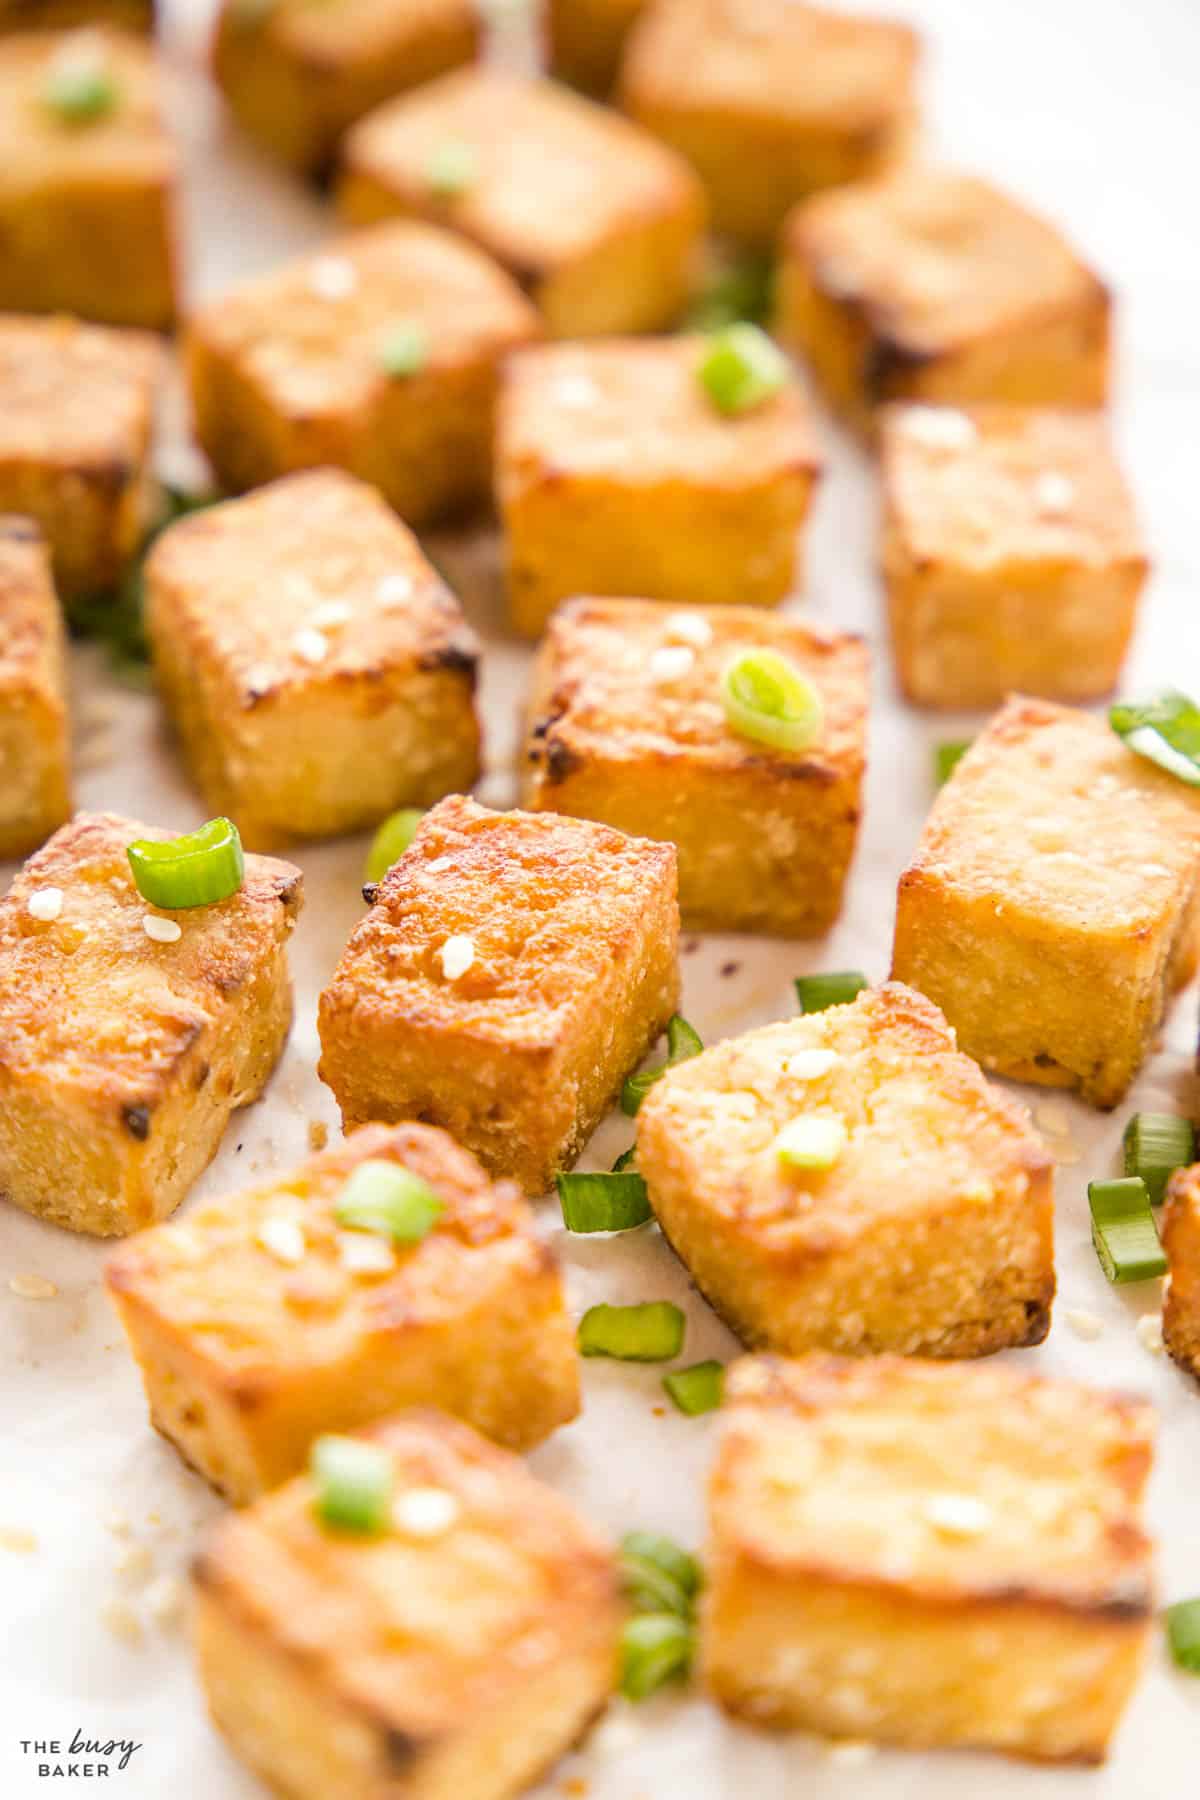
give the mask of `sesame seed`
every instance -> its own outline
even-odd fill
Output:
[[[860,1766],[876,1756],[878,1748],[873,1744],[863,1740],[845,1739],[841,1740],[830,1740],[826,1747],[825,1754],[826,1760],[839,1766],[849,1767]]]
[[[43,1300],[55,1297],[59,1291],[57,1285],[52,1281],[38,1274],[32,1273],[19,1273],[10,1277],[8,1284],[10,1291],[18,1297],[31,1300]]]
[[[297,656],[309,664],[316,665],[322,662],[326,656],[329,648],[328,641],[321,632],[310,627],[299,630],[292,639],[292,648]]]
[[[454,858],[449,855],[444,855],[425,863],[424,873],[440,873],[453,866]]]
[[[699,648],[707,647],[713,640],[713,628],[707,618],[696,612],[673,612],[664,623],[664,632],[667,638]]]
[[[343,257],[322,257],[313,263],[309,272],[309,285],[312,292],[322,299],[335,300],[347,297],[354,292],[358,284],[358,276],[353,264]]]
[[[279,1262],[290,1265],[299,1264],[304,1258],[306,1246],[303,1230],[296,1220],[279,1216],[265,1219],[256,1231],[256,1239],[261,1246]]]
[[[925,448],[933,450],[951,451],[965,449],[974,442],[978,434],[973,421],[965,414],[954,409],[926,407],[908,408],[903,417],[903,430],[909,439]]]
[[[1039,511],[1045,514],[1061,514],[1069,509],[1075,497],[1075,485],[1069,478],[1056,471],[1049,471],[1040,475],[1035,482],[1034,491],[1035,503]]]
[[[582,374],[569,374],[564,376],[555,384],[554,395],[560,405],[571,408],[583,408],[592,405],[600,396],[600,390],[592,379]]]
[[[345,1232],[338,1235],[338,1254],[342,1267],[350,1274],[389,1273],[396,1267],[394,1247],[391,1241],[373,1232]]]
[[[460,1503],[454,1494],[435,1487],[418,1487],[406,1491],[397,1496],[392,1509],[392,1521],[396,1528],[410,1536],[421,1538],[429,1538],[443,1535],[457,1520],[461,1510]]]
[[[923,1511],[928,1522],[938,1531],[948,1536],[960,1538],[976,1537],[986,1532],[992,1522],[992,1510],[986,1504],[973,1496],[964,1494],[947,1493],[933,1496],[926,1502]]]
[[[376,588],[376,597],[380,604],[387,606],[399,604],[411,598],[414,591],[414,580],[407,574],[396,572],[383,576]]]
[[[645,1726],[627,1710],[621,1709],[614,1705],[610,1707],[608,1714],[596,1728],[589,1739],[589,1750],[603,1759],[613,1758],[623,1754],[637,1743],[645,1734]]]
[[[476,954],[474,942],[470,937],[462,935],[454,935],[441,946],[440,957],[444,974],[447,980],[457,980],[474,964]]]
[[[802,1081],[815,1080],[829,1072],[841,1059],[840,1054],[830,1048],[814,1047],[795,1052],[787,1058],[783,1071],[788,1075]]]
[[[668,646],[657,647],[648,657],[647,670],[653,679],[670,682],[680,679],[690,671],[695,661],[694,650],[687,646]]]
[[[319,606],[312,614],[310,624],[318,630],[336,629],[349,622],[353,616],[353,608],[344,601],[328,601]]]
[[[58,918],[62,910],[64,896],[62,890],[56,887],[47,887],[33,891],[27,902],[27,911],[34,918],[43,922],[50,922]]]
[[[1143,1315],[1138,1319],[1135,1329],[1140,1344],[1151,1354],[1161,1354],[1164,1347],[1161,1315],[1156,1313]]]
[[[142,920],[142,926],[146,936],[156,943],[167,944],[178,942],[182,935],[182,928],[175,920],[146,913]]]
[[[1103,1334],[1104,1327],[1103,1322],[1096,1314],[1084,1309],[1070,1309],[1064,1311],[1063,1316],[1070,1329],[1080,1338],[1085,1341],[1093,1341]]]

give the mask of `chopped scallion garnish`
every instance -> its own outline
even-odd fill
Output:
[[[678,1355],[683,1346],[686,1323],[684,1313],[671,1302],[650,1302],[644,1304],[621,1306],[602,1304],[590,1308],[580,1321],[577,1337],[579,1352],[585,1356],[603,1356],[623,1360],[652,1362],[667,1361]]]
[[[632,1531],[621,1539],[621,1569],[624,1588],[635,1611],[642,1613],[674,1612],[678,1617],[691,1618],[701,1582],[701,1569],[695,1558],[666,1536],[652,1532]]]
[[[1167,1273],[1167,1261],[1162,1249],[1144,1181],[1138,1176],[1088,1184],[1093,1239],[1099,1260],[1110,1282],[1123,1283],[1147,1280]]]
[[[777,393],[787,382],[790,370],[788,359],[761,327],[750,322],[737,322],[717,331],[709,339],[697,366],[697,375],[712,404],[723,414],[735,415],[757,406]]]
[[[774,1146],[777,1159],[785,1168],[802,1170],[823,1171],[832,1168],[842,1154],[847,1141],[846,1127],[841,1119],[831,1115],[811,1114],[797,1117],[784,1126],[775,1138]]]
[[[358,1439],[336,1435],[326,1435],[316,1438],[310,1454],[310,1473],[315,1486],[314,1509],[321,1522],[334,1529],[366,1535],[382,1535],[389,1527],[394,1481],[393,1465],[385,1450]]]
[[[622,1153],[614,1162],[612,1169],[612,1173],[620,1173],[636,1168],[636,1144]]]
[[[372,841],[365,864],[365,878],[368,883],[379,882],[410,846],[424,814],[418,809],[401,809],[388,817],[379,827]]]
[[[1196,1152],[1196,1134],[1191,1122],[1180,1116],[1156,1113],[1137,1113],[1129,1120],[1123,1136],[1124,1165],[1126,1176],[1140,1176],[1145,1183],[1151,1205],[1159,1205],[1163,1200],[1168,1179],[1175,1169],[1187,1166],[1194,1160]]]
[[[334,1209],[336,1222],[345,1228],[376,1233],[402,1243],[420,1242],[432,1229],[444,1210],[442,1199],[424,1180],[399,1164],[381,1159],[372,1159],[362,1163],[354,1170],[340,1193]]]
[[[1113,705],[1109,712],[1110,726],[1130,750],[1151,761],[1189,785],[1200,785],[1200,708],[1186,696],[1176,691],[1168,691],[1155,700],[1140,704],[1120,703]]]
[[[770,258],[761,255],[747,254],[712,274],[692,300],[684,323],[686,329],[713,332],[739,322],[761,323],[769,316],[773,270]]]
[[[452,198],[468,190],[477,178],[477,160],[475,151],[471,144],[462,139],[446,139],[432,150],[425,165],[426,184],[432,193],[443,198]]]
[[[801,1012],[807,1014],[820,1012],[832,1007],[852,1002],[870,983],[861,971],[842,971],[796,978],[794,984]]]
[[[621,1106],[627,1117],[636,1115],[646,1094],[668,1069],[701,1053],[704,1047],[701,1039],[693,1027],[679,1015],[673,1015],[666,1027],[668,1050],[665,1062],[655,1067],[641,1071],[627,1078],[622,1088]]]
[[[1200,1597],[1175,1603],[1166,1609],[1163,1615],[1170,1652],[1177,1666],[1191,1673],[1200,1673]]]
[[[46,107],[65,123],[76,125],[90,124],[113,112],[119,99],[119,89],[105,58],[101,54],[75,49],[68,43],[49,65],[43,88],[43,100]]]
[[[413,321],[403,321],[392,326],[380,345],[379,360],[386,372],[393,377],[405,377],[419,372],[428,360],[429,348],[428,333],[420,323]]]
[[[615,1232],[633,1229],[647,1222],[651,1215],[645,1180],[635,1172],[562,1173],[555,1178],[567,1230],[577,1233]]]
[[[620,1687],[623,1694],[632,1701],[644,1700],[668,1681],[686,1674],[691,1662],[693,1646],[693,1632],[690,1623],[672,1613],[641,1614],[627,1621],[622,1633],[620,1651]]]
[[[696,1416],[718,1408],[722,1402],[724,1378],[724,1366],[717,1360],[707,1360],[663,1376],[662,1385],[668,1396],[680,1412],[690,1416]]]
[[[947,741],[936,745],[934,749],[934,768],[936,784],[940,787],[946,782],[971,746],[971,740]]]
[[[244,878],[244,855],[237,827],[227,818],[216,818],[193,833],[167,840],[138,840],[128,846],[127,855],[138,892],[153,905],[165,910],[179,910],[219,903],[241,889]]]
[[[824,724],[824,708],[817,688],[790,659],[771,649],[742,650],[729,661],[722,676],[721,693],[727,724],[738,735],[773,748],[794,752],[807,750],[820,738]]]

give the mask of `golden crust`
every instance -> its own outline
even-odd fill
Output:
[[[638,1163],[661,1227],[700,1288],[743,1341],[794,1355],[816,1347],[863,1355],[893,1350],[936,1357],[978,1356],[1045,1337],[1054,1290],[1052,1162],[1023,1110],[992,1089],[956,1044],[941,1014],[920,993],[892,984],[861,995],[856,1003],[770,1025],[720,1043],[656,1082],[638,1114]],[[810,1114],[842,1120],[849,1140],[829,1172],[787,1171],[775,1154],[775,1137],[793,1118]],[[816,1049],[835,1053],[831,1067],[813,1076],[803,1066]]]
[[[1169,1267],[1169,1279],[1165,1289],[1162,1315],[1163,1337],[1166,1348],[1179,1367],[1200,1379],[1200,1163],[1188,1168],[1177,1170],[1170,1179],[1161,1216],[1161,1236]]]
[[[527,712],[523,805],[600,820],[635,835],[674,842],[679,850],[680,901],[685,923],[697,929],[772,931],[775,935],[806,935],[826,929],[836,916],[857,833],[865,758],[868,681],[867,648],[857,636],[820,632],[799,620],[741,607],[674,609],[652,601],[588,599],[568,601],[554,614],[538,655]],[[790,657],[818,686],[826,713],[822,739],[807,752],[791,753],[755,744],[730,730],[720,698],[721,670],[736,651],[766,645]],[[686,671],[657,674],[655,658],[660,651],[681,655],[693,657]],[[688,642],[699,630],[709,641]]]
[[[544,18],[547,57],[552,75],[576,89],[598,99],[607,97],[615,83],[630,28],[643,9],[646,0],[550,0]]]
[[[43,841],[70,813],[70,789],[65,638],[45,545],[37,526],[28,519],[0,515],[0,859],[24,854]]]
[[[0,0],[0,33],[24,32],[35,26],[40,30],[51,29],[60,30],[70,26],[108,24],[129,31],[152,33],[154,21],[154,0]]]

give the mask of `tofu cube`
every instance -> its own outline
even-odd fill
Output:
[[[727,416],[714,407],[697,375],[703,340],[679,338],[537,348],[514,357],[506,367],[497,434],[497,497],[504,533],[511,622],[523,636],[538,636],[559,601],[580,594],[628,596],[706,604],[776,605],[794,588],[801,576],[801,534],[821,467],[809,408],[799,385],[791,382],[753,410]]]
[[[751,245],[769,249],[791,207],[820,189],[867,178],[882,170],[909,138],[916,111],[915,81],[920,41],[910,27],[884,19],[842,14],[791,0],[660,0],[640,16],[621,68],[621,94],[624,107],[649,130],[682,154],[699,173],[708,197],[713,230]]]
[[[537,657],[527,715],[522,805],[604,822],[630,834],[674,843],[678,851],[680,907],[685,925],[695,930],[768,932],[777,936],[806,937],[826,931],[837,917],[857,836],[866,754],[869,656],[858,636],[820,632],[800,620],[742,607],[674,609],[648,600],[575,599],[554,613]],[[819,741],[803,753],[772,748],[738,735],[728,724],[719,693],[723,668],[739,652],[766,647],[784,655],[815,684],[824,705],[824,728]]]
[[[147,624],[158,684],[180,733],[185,756],[210,812],[234,818],[247,845],[267,850],[296,837],[323,837],[363,829],[401,806],[421,807],[473,783],[478,773],[480,736],[473,699],[479,645],[458,604],[412,536],[375,491],[340,471],[328,469],[293,476],[179,521],[159,538],[146,566]]]
[[[362,225],[399,214],[451,226],[498,260],[529,293],[555,338],[662,330],[683,310],[706,213],[699,182],[681,158],[628,121],[557,85],[500,69],[463,69],[384,105],[354,127],[346,139],[338,203],[346,219]]]
[[[1110,299],[1105,287],[1055,228],[982,180],[928,165],[908,164],[882,179],[816,197],[797,208],[785,225],[777,285],[776,325],[781,337],[806,355],[830,404],[851,423],[869,432],[877,405],[901,399],[954,404],[989,401],[1032,406],[1102,407],[1107,397]]]
[[[330,166],[343,134],[357,120],[388,99],[473,59],[479,53],[481,20],[470,0],[360,0],[353,6],[314,7],[305,0],[277,0],[274,5],[257,6],[242,0],[223,0],[214,43],[214,74],[238,123],[267,150],[302,172],[320,173]]]
[[[69,739],[65,640],[45,543],[32,520],[0,515],[0,860],[24,854],[41,844],[70,814]]]
[[[162,81],[151,43],[130,33],[94,26],[84,30],[0,35],[0,164],[6,172],[0,198],[0,311],[72,313],[107,324],[166,329],[174,322],[177,300],[172,217],[177,176],[175,149],[164,125]]]
[[[154,0],[0,0],[0,34],[27,30],[34,24],[39,30],[108,23],[135,32],[151,33],[154,26]]]
[[[975,1746],[1044,1762],[1100,1762],[1141,1669],[1151,1620],[1153,1546],[1143,1526],[1141,1501],[1153,1454],[1154,1411],[1142,1400],[996,1366],[941,1366],[889,1356],[860,1362],[815,1355],[793,1362],[767,1357],[744,1360],[728,1374],[725,1427],[709,1487],[710,1539],[702,1623],[701,1674],[725,1709],[754,1723],[917,1747]]]
[[[298,1472],[318,1434],[353,1430],[405,1405],[433,1404],[513,1449],[529,1449],[579,1411],[578,1359],[557,1262],[538,1237],[527,1205],[512,1184],[492,1185],[474,1158],[432,1126],[367,1126],[286,1175],[192,1209],[183,1220],[136,1235],[109,1260],[106,1281],[144,1378],[152,1422],[232,1502],[243,1503]],[[365,1163],[395,1163],[431,1186],[444,1208],[430,1234],[412,1246],[337,1225],[336,1204],[353,1172]]]
[[[232,1111],[258,1097],[283,1050],[292,1016],[285,946],[300,908],[302,875],[290,864],[249,856],[242,889],[220,904],[163,915],[140,898],[125,854],[131,841],[170,835],[113,814],[79,813],[27,862],[0,903],[0,1194],[18,1206],[66,1229],[102,1236],[126,1235],[171,1213],[212,1159]],[[175,942],[153,941],[144,927],[148,918],[176,921],[182,934]]]
[[[1200,1164],[1176,1171],[1169,1181],[1161,1221],[1162,1244],[1168,1258],[1169,1279],[1165,1287],[1162,1314],[1163,1340],[1166,1348],[1179,1367],[1200,1379]]]
[[[1023,1081],[1077,1089],[1083,1098],[1104,1109],[1118,1103],[1150,1048],[1170,997],[1195,971],[1200,943],[1200,793],[1126,748],[1101,718],[1017,695],[999,712],[962,760],[934,805],[913,860],[899,882],[892,977],[917,987],[943,1009],[964,1051],[998,1074]]]
[[[537,314],[502,270],[471,246],[446,232],[416,223],[398,223],[350,236],[240,286],[195,314],[188,328],[186,362],[197,437],[225,487],[238,492],[301,469],[336,465],[373,484],[412,527],[478,504],[490,493],[497,366],[506,353],[540,335]]]
[[[661,1033],[678,1004],[676,854],[673,846],[627,837],[606,827],[544,813],[492,812],[463,797],[450,797],[427,814],[412,844],[370,896],[371,910],[354,931],[320,1003],[321,1075],[338,1099],[346,1129],[371,1120],[421,1119],[445,1128],[496,1176],[512,1176],[529,1194],[543,1194],[559,1169],[570,1166],[633,1068]]]
[[[721,1043],[665,1075],[648,1094],[638,1115],[637,1163],[662,1230],[711,1304],[746,1344],[792,1355],[819,1348],[859,1356],[891,1351],[941,1358],[974,1357],[1044,1339],[1054,1294],[1052,1161],[1022,1109],[989,1085],[976,1065],[958,1051],[946,1020],[923,995],[889,984],[848,1004],[769,1025]],[[789,1166],[782,1136],[797,1121],[817,1122],[841,1140],[828,1167]]]
[[[237,1752],[276,1793],[341,1800],[509,1800],[539,1778],[603,1711],[612,1685],[622,1610],[612,1549],[565,1500],[530,1474],[516,1458],[434,1411],[411,1411],[360,1435],[389,1455],[394,1475],[393,1527],[379,1536],[330,1529],[316,1516],[313,1481],[303,1475],[219,1524],[195,1567],[195,1643],[201,1680],[215,1722]]]
[[[1149,566],[1131,499],[1101,415],[1048,409],[983,407],[968,411],[900,405],[885,410],[880,431],[884,509],[880,553],[898,681],[907,698],[920,706],[992,709],[1015,691],[1068,701],[1096,700],[1116,687]]]
[[[163,368],[161,346],[149,335],[81,324],[71,319],[0,318],[0,512],[35,519],[49,544],[58,591],[66,599],[101,593],[115,585],[140,546],[153,495],[148,460],[157,385]]]
[[[544,17],[547,54],[552,75],[594,98],[607,98],[614,86],[631,27],[645,8],[646,0],[549,0]]]

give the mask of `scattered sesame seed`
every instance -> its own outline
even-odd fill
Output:
[[[1034,491],[1035,503],[1039,511],[1045,514],[1061,514],[1070,508],[1075,496],[1075,485],[1069,478],[1056,471],[1049,471],[1040,475],[1035,482]]]
[[[964,1494],[946,1493],[932,1496],[925,1504],[923,1509],[926,1520],[938,1531],[950,1537],[969,1538],[985,1533],[992,1523],[992,1510],[985,1503],[973,1496]]]
[[[0,1526],[0,1548],[16,1554],[32,1554],[38,1549],[38,1539],[34,1532],[25,1528]]]
[[[292,648],[297,656],[309,664],[316,665],[322,662],[328,653],[329,645],[325,636],[319,630],[309,627],[297,631],[292,640]]]
[[[629,1711],[610,1706],[609,1712],[590,1737],[588,1747],[590,1751],[602,1758],[614,1758],[624,1753],[640,1740],[644,1734],[645,1728]]]
[[[826,1760],[840,1766],[850,1767],[859,1766],[869,1761],[877,1755],[877,1746],[864,1740],[842,1739],[844,1740],[830,1740],[825,1749]]]
[[[455,1495],[445,1490],[433,1487],[411,1488],[397,1496],[392,1508],[392,1521],[396,1528],[410,1536],[421,1538],[441,1536],[457,1521],[461,1510],[460,1503]]]
[[[309,274],[309,285],[312,292],[322,299],[335,300],[347,297],[357,289],[358,277],[354,265],[345,258],[333,257],[322,257],[313,262]]]
[[[837,1051],[823,1047],[815,1047],[795,1052],[787,1058],[784,1068],[786,1074],[802,1081],[816,1080],[830,1071],[842,1059]]]
[[[145,914],[141,922],[146,936],[156,943],[167,944],[178,942],[182,935],[182,929],[177,921],[151,914]]]
[[[1102,1335],[1104,1328],[1103,1322],[1100,1317],[1085,1309],[1070,1309],[1064,1311],[1063,1316],[1070,1329],[1080,1338],[1085,1341],[1094,1341]]]
[[[63,891],[56,887],[47,887],[33,891],[27,902],[27,911],[33,917],[43,922],[50,922],[60,917],[63,905]]]
[[[444,976],[449,980],[456,980],[466,973],[475,961],[476,952],[473,940],[466,935],[455,935],[446,940],[441,948],[440,957]]]
[[[10,1291],[18,1297],[31,1300],[41,1300],[54,1298],[60,1290],[54,1282],[38,1274],[32,1273],[19,1273],[10,1277],[8,1284]]]
[[[135,1610],[126,1600],[112,1599],[101,1608],[99,1614],[101,1621],[114,1636],[130,1645],[141,1643],[143,1636],[143,1628]]]
[[[399,604],[411,598],[414,591],[414,582],[409,575],[397,571],[382,577],[376,588],[376,597],[380,604],[387,606]]]
[[[303,1231],[298,1221],[286,1217],[279,1216],[266,1218],[260,1225],[255,1235],[259,1244],[279,1262],[290,1265],[298,1265],[304,1258],[307,1247]]]
[[[390,1240],[373,1232],[341,1232],[338,1237],[338,1253],[343,1269],[352,1274],[390,1273],[396,1267],[394,1247]]]
[[[1157,1355],[1162,1353],[1164,1346],[1161,1314],[1155,1313],[1143,1315],[1138,1319],[1135,1329],[1139,1342],[1149,1353]]]
[[[145,1592],[144,1601],[147,1610],[156,1623],[163,1626],[174,1624],[181,1616],[186,1602],[186,1587],[177,1575],[163,1574],[150,1584]]]
[[[714,634],[712,626],[706,617],[696,612],[681,611],[670,614],[664,623],[664,633],[668,639],[700,648],[706,647],[712,643]]]
[[[906,435],[913,441],[928,449],[950,451],[965,449],[975,441],[977,434],[976,426],[966,414],[954,409],[927,407],[910,407],[904,415],[903,428]]]
[[[353,617],[353,608],[344,601],[326,601],[314,610],[310,622],[312,627],[319,631],[336,629],[348,623]]]
[[[1039,1105],[1035,1110],[1035,1120],[1042,1129],[1053,1134],[1066,1134],[1070,1131],[1071,1121],[1069,1113],[1060,1105],[1050,1102]]]
[[[582,374],[568,374],[560,379],[555,385],[554,391],[555,397],[560,405],[571,408],[583,408],[592,405],[600,396],[600,390],[592,379]]]
[[[647,660],[647,671],[653,679],[670,682],[680,679],[690,671],[695,661],[695,653],[691,647],[680,645],[666,645],[653,650]]]

